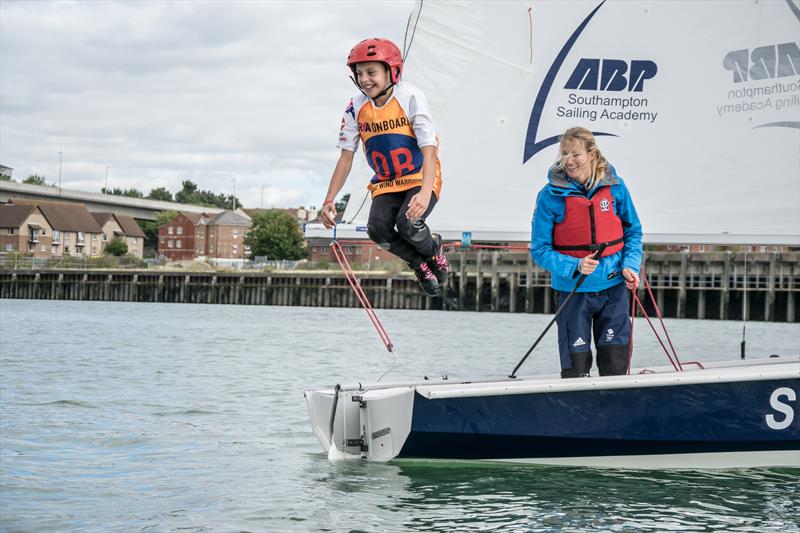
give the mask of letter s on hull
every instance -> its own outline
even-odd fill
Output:
[[[765,416],[766,422],[769,427],[774,430],[782,430],[788,428],[792,423],[794,419],[794,411],[793,407],[779,400],[784,395],[789,402],[795,402],[797,398],[795,391],[787,387],[782,387],[775,390],[770,397],[770,405],[774,410],[784,414],[783,420],[776,420],[775,415],[769,414]]]

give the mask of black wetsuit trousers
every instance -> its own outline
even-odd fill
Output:
[[[432,238],[430,230],[425,221],[437,203],[436,195],[431,192],[431,198],[427,209],[423,216],[417,219],[410,220],[405,216],[411,198],[420,191],[420,186],[411,189],[394,193],[384,193],[373,198],[368,220],[368,235],[379,246],[402,259],[415,268],[436,254],[436,246]]]

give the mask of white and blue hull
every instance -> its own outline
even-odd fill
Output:
[[[464,383],[446,382],[369,386],[340,389],[334,403],[334,390],[307,391],[306,396],[314,429],[324,449],[334,456],[384,461],[399,458],[459,460],[486,460],[566,465],[609,466],[632,468],[723,468],[779,466],[800,467],[800,358],[779,358],[721,364],[679,372],[659,368],[653,373],[563,380],[555,376],[535,377]],[[336,412],[331,422],[335,402]]]

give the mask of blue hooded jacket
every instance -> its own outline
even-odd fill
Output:
[[[596,270],[589,275],[578,290],[580,292],[598,292],[623,282],[622,269],[627,268],[639,274],[642,257],[642,231],[640,221],[627,188],[613,166],[609,165],[609,170],[591,191],[586,192],[581,185],[569,178],[563,170],[552,167],[548,172],[548,182],[538,194],[532,222],[531,256],[538,265],[552,273],[552,287],[559,291],[569,292],[573,289],[580,275],[578,269],[580,258],[563,254],[553,249],[553,233],[554,225],[563,221],[565,210],[565,200],[567,196],[581,196],[591,199],[601,186],[610,186],[615,214],[621,219],[623,227],[624,245],[622,250],[606,257],[602,257]]]

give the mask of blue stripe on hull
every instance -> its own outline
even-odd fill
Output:
[[[430,400],[419,395],[415,396],[411,432],[400,453],[400,457],[471,459],[494,459],[570,457],[789,450],[800,450],[800,408],[796,402],[790,404],[795,413],[793,424],[779,431],[768,426],[766,416],[771,415],[780,422],[786,416],[769,405],[774,390],[781,388],[800,390],[800,379],[781,380],[683,385],[670,386],[473,397],[460,397]]]

